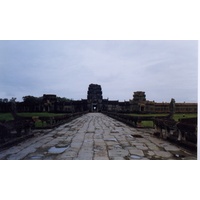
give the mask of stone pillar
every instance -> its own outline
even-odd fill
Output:
[[[169,116],[172,120],[173,117],[175,112],[175,99],[172,98],[170,103],[169,106],[169,112],[170,110]]]

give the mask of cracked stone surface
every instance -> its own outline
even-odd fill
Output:
[[[15,146],[0,151],[0,159],[3,160],[68,160],[157,160],[197,160],[197,153],[189,150],[184,149],[168,141],[163,140],[153,136],[153,129],[137,129],[115,120],[101,113],[89,113],[68,123],[51,130],[46,131],[41,134],[36,134],[34,138],[30,138],[23,142],[22,142]]]

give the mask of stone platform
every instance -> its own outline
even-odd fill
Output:
[[[188,150],[166,141],[153,136],[153,129],[137,129],[124,124],[100,113],[89,113],[72,121],[42,134],[39,134],[32,138],[27,139],[25,142],[22,142],[17,145],[0,152],[0,159],[3,160],[80,160],[196,160],[197,156],[196,152]]]

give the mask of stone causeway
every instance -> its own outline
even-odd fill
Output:
[[[0,151],[0,159],[3,160],[195,160],[198,158],[196,153],[165,140],[160,139],[153,135],[153,129],[140,129],[131,127],[123,123],[113,119],[101,113],[88,113],[68,123],[62,125],[56,128],[47,130],[42,133],[35,133],[35,136],[12,147]]]

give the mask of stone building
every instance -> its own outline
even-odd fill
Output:
[[[137,91],[133,93],[133,99],[128,101],[120,102],[116,100],[103,99],[103,97],[101,85],[95,84],[90,84],[88,88],[87,95],[87,99],[75,100],[69,100],[69,99],[62,101],[58,100],[60,98],[53,94],[44,94],[40,102],[33,104],[27,104],[24,102],[17,102],[17,108],[19,112],[56,112],[60,113],[65,112],[63,113],[84,112],[106,112],[106,111],[110,112],[133,113],[170,113],[170,103],[163,103],[146,100],[146,95],[144,91]],[[175,103],[175,113],[197,113],[197,103]],[[0,101],[0,112],[9,112],[10,106],[10,102],[6,102]]]
[[[44,94],[43,97],[42,101],[43,107],[43,111],[48,112],[54,111],[55,109],[55,104],[57,100],[57,96],[53,94]]]
[[[94,84],[90,84],[88,88],[87,99],[88,106],[88,110],[91,112],[98,112],[102,111],[102,101],[103,99],[102,94],[102,90],[100,85]]]
[[[138,92],[134,92],[133,99],[131,102],[131,110],[135,112],[139,112],[137,113],[143,112],[145,111],[146,101],[146,97],[145,92],[141,91],[136,91]]]
[[[170,111],[170,103],[162,102],[162,103],[151,101],[146,100],[146,97],[145,92],[139,91],[135,92],[134,91],[133,100],[130,101],[130,111],[134,113],[169,113]],[[197,103],[175,103],[175,112],[178,113],[197,113]]]

